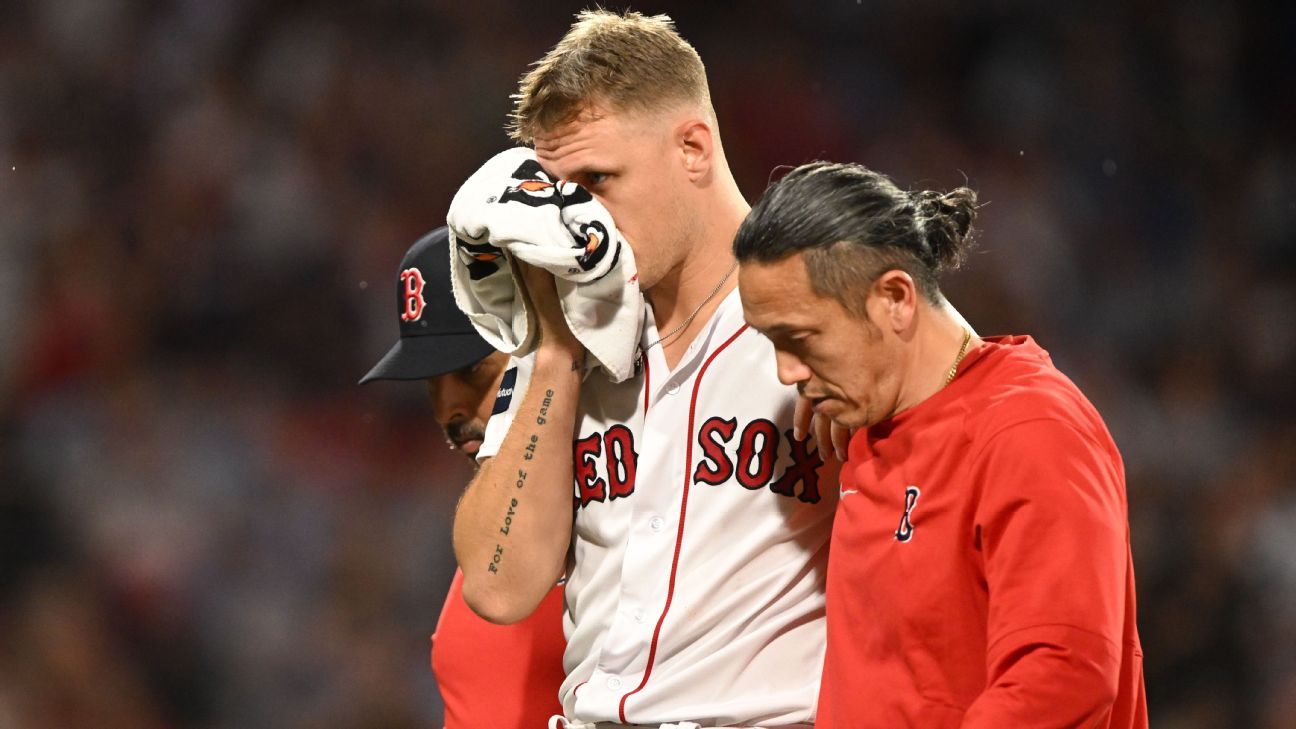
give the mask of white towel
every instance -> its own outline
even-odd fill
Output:
[[[587,190],[572,182],[552,179],[540,166],[530,148],[512,148],[493,157],[462,185],[451,203],[447,221],[450,233],[451,277],[455,300],[482,336],[496,348],[519,358],[533,351],[536,343],[536,323],[530,302],[521,296],[514,261],[522,261],[553,272],[561,307],[571,331],[615,383],[632,377],[644,311],[633,255],[616,228],[610,214]]]

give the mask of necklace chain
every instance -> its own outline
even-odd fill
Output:
[[[966,355],[972,334],[970,330],[965,329],[962,343],[954,361],[947,373],[945,380],[944,385],[948,385],[956,376],[959,365]]]
[[[655,341],[640,350],[639,354],[640,358],[651,348],[660,344],[676,335],[689,325],[702,309],[721,289],[727,280],[737,268],[738,264],[736,261],[720,280],[715,287],[686,318],[683,322],[664,335],[661,336]]]

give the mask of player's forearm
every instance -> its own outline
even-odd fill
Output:
[[[562,574],[569,545],[572,520],[572,440],[580,386],[579,364],[566,357],[540,352],[527,391],[497,455],[484,466],[465,493],[457,510],[454,528],[454,549],[464,575],[463,592],[467,604],[485,619],[499,623],[517,622],[531,613]]]
[[[1068,626],[1053,625],[1024,629],[1007,638],[989,653],[990,685],[970,706],[961,729],[996,729],[1000,727],[1019,727],[1033,729],[1059,729],[1082,726],[1102,726],[1116,699],[1120,666],[1120,654],[1117,645],[1110,640],[1085,630]]]

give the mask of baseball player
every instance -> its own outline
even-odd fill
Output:
[[[828,651],[818,716],[820,727],[851,729],[886,727],[1138,729],[1148,727],[1122,460],[1096,409],[1029,336],[978,337],[949,312],[937,284],[939,273],[960,263],[976,209],[973,191],[905,193],[884,176],[861,167],[820,162],[797,168],[769,189],[741,227],[734,245],[740,264],[740,289],[747,320],[774,342],[781,381],[799,386],[818,414],[856,432],[849,442],[828,575]]]
[[[446,729],[475,729],[481,727],[522,728],[539,727],[558,708],[557,691],[563,678],[562,587],[551,587],[534,614],[524,621],[508,626],[491,625],[474,614],[464,603],[461,590],[462,573],[456,572],[433,637],[431,660],[445,708]],[[426,380],[434,415],[453,447],[471,457],[477,453],[508,359],[481,339],[454,303],[450,291],[446,227],[420,238],[405,254],[396,283],[401,338],[360,383],[376,380]]]
[[[743,321],[730,242],[748,209],[724,158],[701,60],[667,17],[588,11],[522,81],[514,116],[514,137],[533,146],[546,175],[582,184],[608,208],[632,249],[649,306],[642,332],[640,373],[622,384],[584,368],[584,351],[563,320],[550,274],[527,268],[525,280],[539,323],[539,349],[515,363],[513,395],[498,402],[478,458],[487,458],[460,504],[455,523],[455,545],[468,604],[489,620],[508,623],[528,616],[560,574],[568,574],[563,715],[550,724],[578,728],[632,726],[808,727],[814,720],[824,642],[824,577],[836,486],[834,469],[790,427],[797,393],[774,377],[774,348]]]

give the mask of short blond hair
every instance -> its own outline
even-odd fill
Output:
[[[567,34],[521,78],[507,130],[513,139],[526,144],[532,143],[536,134],[575,119],[589,104],[605,104],[613,111],[660,109],[679,102],[695,102],[713,118],[704,65],[695,49],[677,33],[672,19],[665,15],[647,16],[631,11],[621,14],[601,9],[581,11]]]

